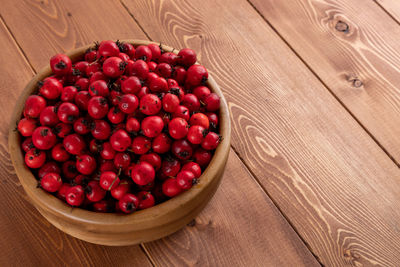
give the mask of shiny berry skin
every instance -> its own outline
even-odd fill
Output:
[[[57,173],[47,173],[40,181],[41,187],[45,190],[49,192],[55,192],[59,190],[62,185],[62,181],[60,175]]]
[[[111,133],[111,129],[110,124],[103,120],[95,120],[92,126],[91,131],[92,136],[96,139],[100,140],[104,140],[108,139]]]
[[[192,86],[196,86],[200,85],[206,81],[207,81],[208,77],[208,73],[205,67],[201,65],[193,65],[187,70],[186,77],[186,83],[187,83]]]
[[[111,89],[109,98],[112,105],[117,106],[119,102],[122,95],[122,92],[120,91],[112,90]]]
[[[119,48],[115,42],[110,40],[106,40],[108,41],[102,41],[99,46],[98,51],[99,55],[105,58],[112,57],[117,57],[120,52]]]
[[[71,72],[72,68],[72,64],[71,60],[67,55],[63,54],[57,54],[50,59],[50,66],[54,74],[62,76],[63,75],[65,75]]]
[[[129,148],[132,142],[131,138],[125,130],[120,129],[111,135],[110,139],[110,143],[114,150],[122,152]]]
[[[180,139],[173,142],[172,147],[171,149],[173,154],[179,159],[183,160],[187,160],[191,157],[193,152],[193,148],[192,147],[188,141],[184,139]]]
[[[169,151],[172,143],[172,141],[168,136],[167,134],[163,133],[160,134],[153,139],[152,146],[153,151],[157,153],[161,154],[165,153]]]
[[[61,170],[57,163],[53,161],[50,161],[41,166],[38,172],[38,176],[41,180],[46,174],[50,173],[54,173],[61,174]]]
[[[59,123],[55,126],[54,131],[58,137],[63,138],[72,132],[72,125],[70,124],[63,123]]]
[[[89,50],[85,53],[84,57],[85,61],[89,62],[90,63],[96,60],[97,58],[97,51],[93,50]]]
[[[178,96],[175,95],[170,93],[168,93],[163,97],[162,102],[163,109],[167,112],[171,113],[175,112],[179,105],[180,101],[178,97]]]
[[[169,89],[178,88],[179,86],[179,85],[177,81],[173,79],[169,79],[167,80],[168,86]]]
[[[168,90],[168,85],[167,81],[163,78],[162,77],[158,77],[158,78],[153,79],[150,81],[149,88],[152,92],[167,92]]]
[[[211,94],[211,92],[209,88],[205,86],[198,86],[193,89],[193,93],[200,101],[204,101],[204,100],[207,96]]]
[[[153,166],[156,171],[161,168],[161,158],[158,154],[154,153],[150,153],[148,154],[144,154],[140,156],[139,160],[141,161],[145,161],[149,163]]]
[[[126,65],[126,64],[121,58],[117,57],[109,57],[104,61],[102,69],[103,69],[103,73],[107,76],[112,78],[116,78],[120,76],[124,73]]]
[[[126,54],[132,59],[134,58],[135,54],[135,49],[133,45],[129,43],[123,43],[120,47],[122,52]]]
[[[58,143],[60,144],[56,144],[52,149],[51,154],[53,159],[59,162],[64,162],[68,160],[70,156],[70,155],[65,149],[63,145],[64,144]]]
[[[204,114],[208,117],[211,127],[216,128],[217,127],[219,123],[219,119],[217,114],[210,112],[208,112]]]
[[[79,155],[77,158],[76,165],[76,169],[81,173],[85,175],[88,175],[93,173],[97,166],[96,161],[92,156],[88,155]]]
[[[197,97],[193,94],[189,94],[191,93],[184,95],[183,99],[182,100],[182,105],[187,107],[189,110],[191,112],[199,110],[200,107],[200,103]]]
[[[124,169],[128,168],[131,162],[131,158],[129,154],[128,153],[124,153],[120,152],[121,153],[116,153],[115,157],[114,158],[114,164],[117,169]]]
[[[196,54],[194,50],[187,48],[183,48],[185,49],[180,50],[178,54],[179,60],[178,58],[178,63],[186,67],[188,67],[196,63],[197,59]]]
[[[129,194],[126,194],[119,200],[118,205],[121,211],[125,213],[131,213],[137,210],[139,206],[139,200],[135,195],[131,194],[127,193]]]
[[[89,90],[88,90],[91,96],[101,96],[106,97],[110,94],[109,89],[106,82],[103,80],[96,80],[89,85]]]
[[[209,127],[209,120],[207,116],[205,114],[201,113],[195,113],[190,117],[189,124],[192,126],[197,125],[201,126],[205,129],[208,129]]]
[[[64,147],[70,154],[77,155],[81,154],[84,149],[85,149],[86,145],[84,140],[81,135],[75,134],[70,134],[64,138],[63,143]]]
[[[157,61],[157,60],[161,55],[161,50],[159,45],[157,44],[150,44],[147,46],[150,50],[152,55],[152,59],[153,61]]]
[[[46,106],[46,101],[43,97],[36,95],[32,95],[28,97],[25,103],[24,111],[25,117],[34,118],[38,118],[41,112]]]
[[[70,160],[65,162],[62,165],[62,170],[63,178],[65,178],[69,180],[72,180],[79,174],[77,170],[76,169],[76,165],[75,161]]]
[[[21,146],[24,152],[26,152],[33,148],[34,148],[33,141],[32,143],[32,138],[30,137],[26,139],[22,142]]]
[[[87,91],[79,91],[75,96],[74,101],[76,105],[77,105],[79,109],[87,111],[86,110],[88,109],[88,105],[91,98],[90,93]]]
[[[137,94],[138,98],[140,99],[145,95],[150,94],[150,91],[148,87],[147,86],[143,86]]]
[[[118,106],[121,111],[127,114],[131,114],[134,112],[135,112],[139,105],[139,101],[136,95],[130,94],[124,94],[121,98],[119,103]]]
[[[47,77],[49,78],[45,78],[42,83],[41,81],[40,86],[39,92],[40,94],[41,95],[47,99],[54,100],[52,99],[57,99],[60,95],[62,91],[63,87],[61,83],[57,79],[52,77]]]
[[[34,148],[34,149],[29,150],[25,155],[25,162],[28,167],[33,168],[39,168],[45,163],[46,159],[46,154],[45,152]]]
[[[187,121],[189,121],[190,115],[189,109],[186,107],[182,105],[179,105],[176,109],[174,113],[172,115],[173,118],[182,118]]]
[[[122,58],[122,61],[127,62],[129,59],[130,61],[130,58],[127,54],[123,53],[119,53],[118,56],[121,60]]]
[[[106,142],[102,144],[102,146],[100,154],[103,159],[110,160],[114,159],[115,155],[116,155],[116,151],[114,150],[112,146],[109,142]]]
[[[79,116],[79,110],[77,106],[76,105],[69,102],[64,102],[58,107],[57,112],[58,119],[62,122],[67,123],[73,123]]]
[[[194,125],[189,128],[189,130],[187,136],[188,141],[192,143],[193,144],[201,144],[204,138],[207,133],[205,128],[199,125]]]
[[[177,139],[181,139],[185,137],[187,135],[189,128],[188,124],[186,120],[182,118],[175,118],[171,120],[168,126],[169,133],[172,138]]]
[[[180,84],[184,84],[186,79],[186,72],[185,68],[181,67],[182,66],[178,66],[176,67],[175,68],[172,77],[174,79]]]
[[[137,198],[138,197],[140,202],[139,205],[139,209],[146,209],[151,207],[154,206],[155,202],[154,196],[149,192],[147,191],[141,191],[137,194]]]
[[[155,176],[155,172],[154,168],[150,163],[143,161],[137,164],[136,164],[131,173],[131,177],[134,182],[139,185],[145,185],[150,183],[154,181]]]
[[[81,185],[77,185],[68,189],[65,196],[67,203],[72,206],[81,206],[85,198],[85,193],[83,188]]]
[[[134,133],[139,131],[140,129],[140,123],[137,119],[133,117],[129,117],[126,122],[125,129],[130,133]]]
[[[196,179],[200,177],[202,172],[199,164],[194,162],[189,162],[185,164],[182,167],[181,171],[189,171],[193,173]]]
[[[149,70],[150,72],[154,72],[155,71],[157,67],[157,63],[153,61],[152,61],[148,63]]]
[[[60,199],[65,200],[67,191],[72,187],[69,183],[63,183],[57,192],[57,197]]]
[[[178,173],[180,170],[181,166],[180,162],[176,159],[175,158],[171,158],[171,159],[168,158],[162,162],[161,169],[161,174],[165,177],[175,177]]]
[[[121,82],[121,89],[124,94],[135,94],[140,91],[140,90],[142,86],[139,78],[135,76],[132,76],[127,78]]]
[[[146,62],[142,60],[137,60],[136,62],[130,61],[132,62],[128,62],[128,64],[126,68],[126,74],[130,76],[137,76],[138,78],[143,80],[146,79],[149,73],[149,68]]]
[[[120,180],[116,173],[110,171],[106,171],[106,172],[101,173],[100,178],[100,186],[105,190],[109,191],[114,189],[118,187]]]
[[[111,193],[112,197],[113,197],[118,200],[122,198],[122,197],[130,191],[130,182],[129,184],[126,180],[122,180],[117,186],[112,189],[111,188]]]
[[[37,126],[37,121],[33,119],[25,118],[24,118],[19,121],[17,128],[21,135],[27,137],[32,135]]]
[[[116,124],[118,124],[124,121],[125,117],[125,114],[117,107],[112,107],[109,111],[107,115],[107,117],[111,123]]]
[[[179,172],[176,178],[176,183],[177,181],[178,186],[184,190],[186,190],[190,189],[195,181],[195,175],[190,171],[183,171]]]
[[[75,87],[76,87],[78,91],[85,90],[87,90],[89,86],[90,82],[89,83],[89,79],[85,78],[79,78],[76,82],[74,86]]]
[[[97,63],[99,62],[94,62],[96,63],[93,63],[87,66],[86,71],[86,75],[90,78],[96,73],[101,71],[101,64]],[[91,79],[90,82],[92,82]]]
[[[134,153],[139,155],[147,153],[150,150],[151,146],[151,141],[149,138],[142,136],[138,136],[133,139],[131,148]]]
[[[202,148],[208,150],[212,150],[216,149],[221,140],[221,138],[217,133],[213,132],[209,132],[204,138],[204,139],[201,144]]]
[[[101,80],[107,82],[109,81],[109,79],[104,73],[100,71],[97,71],[95,72],[90,76],[89,85],[95,82],[96,81]]]
[[[81,61],[74,63],[73,66],[74,69],[79,71],[81,73],[85,73],[85,71],[87,67],[89,64],[89,62],[85,61]]]
[[[147,62],[150,62],[152,58],[152,52],[149,47],[142,45],[141,45],[137,47],[135,51],[135,58],[138,60],[143,60]]]
[[[106,98],[105,98],[101,96],[95,96],[91,98],[88,103],[88,112],[91,117],[95,119],[99,119],[103,118],[107,115],[109,108]]]
[[[146,83],[147,81],[147,84],[149,84],[154,80],[159,78],[159,75],[155,74],[157,73],[151,72],[147,75]]]
[[[150,115],[154,115],[158,113],[161,109],[162,103],[161,101],[156,95],[152,94],[145,94],[140,100],[140,109],[143,114]]]
[[[197,163],[202,167],[206,167],[209,163],[211,160],[212,155],[210,151],[205,150],[201,148],[199,148],[194,152],[193,157],[196,163]]]
[[[162,77],[167,78],[171,77],[172,73],[172,66],[167,63],[161,63],[157,65],[156,72],[158,75]]]
[[[217,111],[220,107],[220,98],[217,94],[213,93],[211,93],[211,94],[206,97],[205,97],[204,101],[206,110],[209,111],[213,111],[211,112]]]
[[[144,135],[150,138],[152,138],[157,136],[160,134],[164,127],[164,123],[161,117],[157,116],[149,116],[145,118],[144,118],[141,124],[141,128],[143,132]]]
[[[87,185],[86,189],[85,187],[86,197],[87,199],[92,202],[97,202],[101,200],[105,197],[106,193],[106,189],[105,191],[100,185],[98,181],[90,181]]]
[[[36,148],[43,150],[47,150],[51,148],[56,144],[57,140],[56,136],[50,128],[45,126],[41,126],[37,128],[33,131],[32,137],[32,141]]]
[[[171,65],[176,65],[176,64],[178,60],[178,56],[175,54],[171,52],[164,52],[160,57],[158,61],[160,62],[158,63],[167,63]]]
[[[78,118],[74,123],[74,131],[79,134],[83,135],[89,133],[90,131],[91,122],[88,118],[80,117],[82,118]]]
[[[62,89],[61,98],[61,100],[64,102],[73,102],[75,99],[76,94],[78,93],[78,89],[74,86],[67,86]]]
[[[162,185],[162,190],[163,194],[169,197],[173,197],[179,195],[182,191],[181,187],[179,187],[175,178],[168,178],[167,181],[166,179]]]

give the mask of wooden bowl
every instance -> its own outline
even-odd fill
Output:
[[[12,162],[17,175],[27,194],[37,209],[48,221],[61,230],[75,237],[92,243],[115,246],[136,244],[155,240],[166,236],[182,228],[194,218],[207,204],[217,189],[224,171],[230,148],[230,136],[231,132],[228,107],[225,99],[214,79],[210,76],[207,83],[210,89],[221,97],[220,120],[220,132],[224,139],[217,149],[209,165],[200,177],[200,182],[189,190],[165,202],[148,209],[135,212],[129,215],[112,213],[99,213],[77,208],[73,208],[54,196],[37,187],[37,181],[31,172],[24,163],[24,157],[20,145],[20,135],[14,129],[21,116],[26,98],[36,91],[38,82],[51,75],[51,68],[46,65],[28,84],[15,105],[9,131],[9,148]],[[91,45],[72,50],[68,54],[73,62],[79,59]],[[150,41],[130,40],[123,40],[136,46],[150,44]],[[172,47],[161,45],[165,51],[178,52]]]

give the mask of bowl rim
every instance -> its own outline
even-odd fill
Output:
[[[75,222],[99,225],[107,224],[119,226],[136,224],[141,224],[143,229],[163,224],[166,222],[162,220],[167,215],[175,213],[183,204],[194,198],[215,179],[218,172],[217,166],[224,165],[230,150],[231,126],[228,105],[218,85],[210,73],[207,84],[212,91],[219,95],[221,99],[221,103],[219,119],[220,130],[223,140],[217,148],[210,163],[199,179],[200,182],[189,190],[173,198],[147,209],[137,211],[131,214],[105,213],[101,213],[73,207],[69,206],[65,202],[37,187],[37,180],[29,169],[24,163],[23,153],[20,144],[20,134],[15,130],[15,126],[20,120],[26,98],[37,90],[37,82],[52,74],[49,64],[38,72],[29,82],[21,93],[14,108],[9,128],[9,134],[8,138],[11,160],[17,175],[26,192],[33,200],[34,204],[56,215],[64,216]],[[163,50],[177,54],[179,50],[174,48],[160,43],[144,40],[127,39],[119,41],[133,44],[136,47],[140,45],[156,44],[161,46]],[[77,59],[82,56],[85,51],[94,45],[87,45],[68,51],[66,54],[71,57],[73,62]]]

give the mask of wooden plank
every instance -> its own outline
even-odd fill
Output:
[[[196,1],[141,1],[123,1],[150,37],[172,45],[178,48],[191,47],[199,51],[200,61],[211,71],[228,99],[233,121],[233,145],[272,198],[322,263],[330,266],[379,264],[384,266],[397,265],[400,260],[399,215],[400,174],[397,167],[349,114],[281,40],[245,0],[232,0],[228,4],[212,0]]]
[[[268,21],[332,91],[338,98],[393,158],[399,165],[400,161],[400,132],[400,79],[399,71],[400,61],[400,44],[397,37],[400,33],[400,26],[376,4],[372,1],[349,0],[329,1],[325,0],[321,1],[317,0],[308,1],[300,0],[284,1],[266,0],[250,0],[254,5]],[[394,3],[399,1],[390,1]]]
[[[76,262],[84,266],[109,266],[114,265],[116,260],[123,265],[151,266],[150,262],[139,246],[115,248],[95,245],[78,240],[65,234],[54,227],[43,218],[31,204],[16,176],[13,166],[9,159],[7,135],[11,113],[14,104],[19,94],[33,74],[32,70],[17,47],[2,21],[0,21],[0,45],[4,51],[0,55],[0,81],[0,114],[2,114],[0,122],[0,230],[2,241],[0,245],[0,266],[76,266]]]
[[[171,262],[179,261],[183,263],[190,257],[195,258],[199,262],[209,263],[216,262],[226,263],[230,261],[259,263],[268,262],[273,265],[300,266],[298,265],[313,266],[318,263],[290,226],[261,189],[257,185],[237,158],[233,151],[225,175],[225,180],[211,207],[200,218],[196,227],[184,230],[173,236],[171,240],[165,239],[159,243],[155,242],[150,245],[148,249],[157,262],[161,262],[160,256],[152,253],[156,247],[160,248],[160,244],[166,244],[166,249],[161,253]],[[39,10],[32,10],[28,15],[22,11],[33,7],[7,5],[5,10],[16,18],[7,22],[13,30],[18,42],[23,48],[32,64],[36,69],[47,63],[46,55],[56,54],[57,47],[48,47],[43,44],[42,56],[37,57],[38,46],[31,48],[27,47],[27,43],[44,43],[48,41],[40,35],[35,35],[33,41],[26,37],[29,29],[19,28],[20,18],[33,24],[38,15],[29,15],[39,13]],[[114,24],[113,19],[102,15],[104,24],[108,24],[107,32],[118,32],[119,24]],[[132,36],[138,36],[133,20],[123,17],[125,27],[132,29],[126,32]],[[72,16],[80,19],[76,23],[83,28],[90,28],[90,23],[80,15],[71,11]],[[187,242],[194,248],[202,247],[202,251],[185,251],[186,256],[180,253]],[[71,1],[62,2],[71,10],[80,11],[73,7],[75,2]],[[238,188],[234,187],[235,182],[240,183],[245,190],[238,193]],[[93,6],[84,10],[92,14],[98,12]],[[213,220],[212,224],[202,225],[202,219]],[[84,36],[91,42],[90,38],[97,39],[97,32],[89,36]],[[42,24],[46,25],[54,20],[39,15],[47,20]],[[172,251],[171,247],[177,243],[182,244]],[[247,231],[247,233],[233,233],[240,229]],[[268,236],[268,239],[257,240],[259,236]],[[67,28],[74,32],[75,27],[69,25]],[[60,41],[63,50],[69,49]],[[254,226],[253,221],[264,225]],[[200,231],[199,235],[187,234]],[[40,23],[37,28],[45,27]],[[63,10],[58,12],[63,14],[67,11]],[[51,37],[58,40],[58,35]],[[116,35],[112,37],[123,39]],[[43,28],[42,32],[48,30]]]
[[[185,229],[161,240],[145,244],[147,250],[157,265],[162,266],[227,266],[233,263],[239,266],[249,265],[254,266],[320,266],[316,260],[302,243],[296,233],[289,226],[275,206],[268,197],[254,181],[233,150],[231,151],[226,170],[219,189],[210,203],[200,215]]]
[[[400,3],[399,1],[387,0],[373,0],[380,6],[391,16],[399,23],[400,23]]]

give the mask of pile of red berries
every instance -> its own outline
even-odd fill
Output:
[[[216,148],[222,139],[218,132],[218,113],[221,99],[206,86],[208,73],[205,67],[196,64],[196,53],[190,49],[183,49],[177,54],[166,52],[157,44],[142,45],[135,48],[132,44],[110,41],[103,41],[87,51],[79,62],[72,63],[70,58],[62,53],[51,58],[50,65],[54,75],[46,78],[39,83],[37,94],[29,96],[25,104],[23,116],[17,127],[23,138],[21,146],[25,154],[25,162],[35,175],[39,186],[71,205],[101,212],[121,212],[130,213],[139,209],[145,209],[179,194],[196,184],[202,172],[208,165]]]

